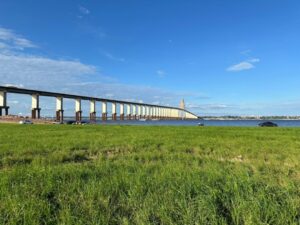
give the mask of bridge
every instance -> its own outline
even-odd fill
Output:
[[[31,115],[32,119],[38,119],[41,117],[40,96],[53,97],[56,99],[56,121],[63,122],[64,118],[64,99],[75,99],[75,117],[77,122],[82,121],[82,111],[81,107],[82,101],[90,101],[90,121],[96,121],[96,105],[98,101],[102,104],[101,115],[102,120],[108,120],[108,103],[111,103],[111,119],[114,120],[121,119],[119,120],[156,119],[164,120],[179,119],[184,119],[189,120],[194,119],[198,119],[198,116],[188,111],[182,107],[181,108],[159,105],[142,103],[118,100],[93,97],[69,94],[45,91],[28,89],[9,86],[0,86],[0,116],[9,114],[9,108],[7,98],[7,93],[31,95],[32,99]],[[119,104],[119,117],[117,111],[117,104]]]

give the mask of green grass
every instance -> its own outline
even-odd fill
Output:
[[[0,224],[84,224],[185,224],[300,224],[300,129],[292,128],[175,127],[111,126],[50,126],[0,125]]]

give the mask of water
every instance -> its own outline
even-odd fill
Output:
[[[244,127],[257,127],[259,123],[263,122],[265,121],[259,120],[182,120],[172,120],[150,121],[152,120],[144,121],[138,121],[132,120],[128,121],[103,121],[99,120],[96,124],[102,124],[129,125],[150,125],[171,126],[196,126],[200,123],[204,124],[204,126],[223,126]],[[278,124],[279,127],[300,127],[300,120],[267,120]]]

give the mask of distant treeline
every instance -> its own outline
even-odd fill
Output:
[[[296,120],[300,119],[300,116],[203,116],[205,117],[200,117],[200,119],[233,119],[239,120],[244,119],[255,119],[270,120],[274,120],[287,119]]]

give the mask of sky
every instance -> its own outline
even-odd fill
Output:
[[[300,115],[300,65],[299,61],[300,47],[300,0],[247,0],[243,1],[233,0],[172,0],[112,0],[108,1],[98,0],[1,0],[0,5],[0,84],[45,90],[166,105],[178,106],[181,99],[185,99],[187,109],[199,115]],[[9,95],[9,102],[12,112],[25,114],[30,112],[30,97],[24,96]],[[43,114],[53,114],[55,106],[54,99],[42,98]],[[71,112],[73,102],[69,102]]]

